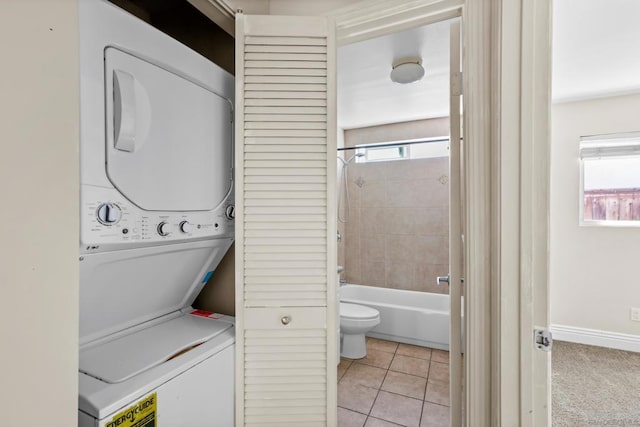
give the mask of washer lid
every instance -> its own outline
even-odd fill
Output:
[[[80,343],[82,345],[190,306],[212,274],[220,261],[232,243],[232,239],[214,239],[210,240],[82,255],[80,263],[80,290],[79,321]]]
[[[341,317],[356,319],[370,319],[375,318],[379,316],[379,312],[375,309],[365,306],[357,304],[345,303],[341,302],[339,309]]]
[[[213,209],[223,202],[231,187],[232,173],[232,111],[231,102],[187,77],[109,46],[105,51],[106,170],[109,180],[127,199],[142,209],[152,211],[205,211]]]
[[[214,320],[192,315],[184,315],[105,343],[89,347],[80,351],[79,360],[79,371],[108,383],[119,383],[161,364],[222,333],[232,327],[231,323]]]

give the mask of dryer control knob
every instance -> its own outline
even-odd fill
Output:
[[[184,233],[190,233],[192,232],[194,228],[192,224],[187,221],[182,221],[179,226],[180,227],[180,231]]]
[[[225,215],[228,220],[233,220],[235,217],[235,207],[232,205],[228,205],[225,211]]]
[[[162,236],[168,236],[170,233],[170,225],[166,222],[162,221],[164,222],[160,222],[157,227],[158,234]]]
[[[121,219],[122,213],[120,207],[114,203],[101,203],[96,211],[96,215],[99,222],[104,225],[113,225],[117,223]]]

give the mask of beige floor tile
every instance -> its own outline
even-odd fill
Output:
[[[393,353],[373,349],[367,350],[367,356],[361,359],[357,360],[357,363],[360,363],[381,368],[388,369],[390,365],[394,355]]]
[[[372,409],[370,415],[377,418],[410,427],[418,427],[422,410],[423,401],[382,391],[381,390]]]
[[[369,413],[378,393],[378,390],[366,387],[356,383],[346,382],[342,381],[338,386],[338,406],[347,409],[365,414]]]
[[[425,402],[424,404],[420,426],[421,427],[450,427],[450,408],[445,406],[434,404],[429,402]]]
[[[449,368],[449,364],[432,361],[430,365],[429,375],[428,379],[430,381],[449,382],[450,377]]]
[[[446,406],[450,406],[449,386],[449,382],[428,381],[427,386],[425,397],[425,401],[431,402]]]
[[[371,417],[368,417],[366,423],[365,422],[365,427],[395,427],[399,425],[397,424]]]
[[[349,383],[358,384],[372,388],[379,389],[383,381],[387,371],[384,369],[358,363],[353,363],[349,368],[340,381],[340,384],[347,382]]]
[[[434,361],[442,363],[449,363],[449,353],[450,352],[441,350],[433,349],[432,351],[431,360]]]
[[[420,359],[413,357],[400,355],[396,354],[390,366],[390,370],[420,376],[425,378],[428,376],[429,368],[429,361],[424,359]]]
[[[340,380],[351,364],[352,364],[353,360],[344,358],[341,358],[338,367],[337,375],[338,381]]]
[[[367,417],[366,415],[339,407],[338,408],[338,427],[363,427]]]
[[[412,345],[400,343],[396,352],[397,354],[430,360],[431,356],[431,350],[430,348]]]
[[[383,390],[422,400],[424,397],[427,380],[424,378],[393,371],[389,371],[386,376],[381,388]]]
[[[394,353],[398,347],[398,343],[393,342],[389,341],[381,340],[375,338],[371,338],[367,337],[367,350],[376,350]]]

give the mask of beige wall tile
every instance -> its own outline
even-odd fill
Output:
[[[361,208],[361,222],[360,229],[363,234],[382,234],[386,233],[385,226],[386,209],[380,208],[371,207]]]
[[[414,188],[416,188],[415,195],[416,197],[415,206],[420,207],[441,207],[448,206],[449,202],[449,189],[448,185],[443,185],[438,179],[429,179],[425,180],[416,181]]]
[[[380,180],[376,181],[369,180],[364,182],[361,191],[360,206],[363,208],[380,207],[378,208],[386,207],[387,203],[385,189],[385,181]]]
[[[413,236],[393,235],[385,235],[385,261],[388,266],[394,263],[415,263],[422,257],[416,253],[416,243],[417,237]]]
[[[389,162],[354,163],[356,162],[350,164],[348,173],[349,181],[356,183],[360,179],[365,182],[377,181],[381,181],[385,180],[386,174],[386,170],[388,167]]]
[[[360,284],[371,286],[385,287],[385,262],[363,262],[362,265],[361,280]]]
[[[435,264],[448,264],[449,255],[447,248],[448,236],[422,236],[415,238],[415,251],[418,255],[422,263]]]
[[[424,213],[422,209],[412,208],[385,208],[384,226],[386,233],[398,235],[408,235],[425,234],[418,231],[425,228],[425,227],[420,224],[425,221],[423,218]]]
[[[344,224],[345,233],[344,233],[347,238],[352,237],[359,237],[361,230],[361,215],[362,213],[360,208],[352,207],[351,210],[351,214],[347,223]]]
[[[448,205],[440,207],[416,209],[415,215],[416,219],[416,230],[415,234],[422,235],[438,235],[447,236],[449,227],[448,224],[449,220],[448,215]]]
[[[448,274],[448,270],[449,268],[447,264],[425,264],[417,265],[417,280],[424,291],[428,292],[448,294],[448,286],[446,285],[437,286],[436,281],[436,276],[444,276]]]
[[[384,234],[375,234],[369,235],[368,233],[364,233],[364,234],[361,238],[361,258],[363,262],[384,262],[385,258],[384,251],[385,245]]]
[[[436,158],[369,163],[350,163],[348,171],[348,184],[351,198],[352,214],[349,222],[343,226],[344,244],[339,249],[339,259],[347,270],[343,276],[353,283],[375,286],[442,293],[448,293],[448,287],[435,287],[435,276],[448,274],[448,158]],[[345,146],[367,143],[394,141],[422,137],[447,135],[448,119],[438,119],[372,127],[345,131]]]
[[[415,290],[414,287],[417,283],[415,273],[414,262],[388,262],[385,267],[386,275],[386,287],[396,289]]]

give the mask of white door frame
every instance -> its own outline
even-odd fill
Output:
[[[533,328],[548,325],[548,190],[550,90],[550,0],[523,0],[504,2],[497,0],[367,0],[330,13],[336,23],[338,46],[462,15],[463,21],[463,85],[465,119],[463,156],[466,175],[465,259],[464,274],[466,285],[465,347],[465,424],[471,426],[508,425],[549,425],[549,354],[533,350]]]

